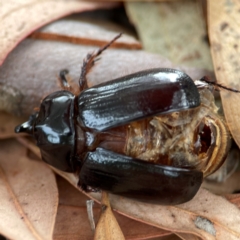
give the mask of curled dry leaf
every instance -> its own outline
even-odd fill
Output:
[[[240,80],[239,76],[240,64],[239,57],[240,49],[239,42],[240,30],[239,11],[240,5],[239,1],[230,1],[230,2],[222,0],[212,0],[208,1],[209,17],[208,16],[209,22],[208,27],[211,46],[211,50],[214,64],[215,71],[218,83],[230,87],[240,90]],[[220,91],[224,111],[226,120],[228,124],[230,130],[234,139],[240,148],[240,136],[239,132],[240,126],[240,114],[239,110],[240,94],[233,93],[228,91]]]
[[[102,209],[100,218],[97,225],[94,238],[96,240],[123,240],[125,239],[123,234],[117,222],[115,217],[114,217],[108,197],[108,193],[104,192],[102,192],[101,209]]]
[[[0,215],[0,233],[10,239],[29,239],[52,239],[53,229],[57,210],[58,198],[58,193],[54,175],[48,167],[42,163],[30,161],[26,156],[26,148],[21,145],[14,140],[1,140],[0,159],[0,196],[1,200]]]
[[[52,0],[41,1],[27,0],[19,1],[14,0],[10,2],[3,2],[1,5],[1,11],[0,15],[1,23],[0,40],[1,38],[0,53],[0,66],[4,60],[11,50],[23,39],[32,32],[43,25],[61,17],[68,15],[72,13],[80,12],[100,8],[107,8],[115,6],[117,4],[105,3],[100,3],[96,2],[94,3],[86,2],[75,0],[69,1],[65,0],[51,1]]]

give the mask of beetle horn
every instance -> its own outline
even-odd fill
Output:
[[[32,135],[33,133],[33,126],[37,117],[38,113],[36,113],[30,116],[28,121],[22,124],[15,127],[15,132],[18,133],[24,132],[29,134]]]

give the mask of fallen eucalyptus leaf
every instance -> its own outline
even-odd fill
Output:
[[[80,12],[100,8],[109,8],[117,5],[116,4],[110,3],[105,3],[97,2],[93,3],[74,0],[70,1],[64,0],[53,1],[49,0],[42,1],[26,0],[19,1],[15,0],[10,1],[12,2],[3,2],[1,5],[1,11],[0,15],[1,23],[0,37],[1,41],[0,50],[0,66],[6,57],[13,48],[23,39],[32,32],[38,28],[54,20],[72,13]]]
[[[1,200],[0,213],[0,233],[10,239],[26,240],[37,239],[39,240],[52,239],[53,230],[56,216],[58,201],[58,193],[54,174],[47,166],[41,163],[32,161],[26,157],[26,148],[21,145],[14,140],[1,140],[0,159],[0,196]]]
[[[212,62],[210,54],[209,45],[207,41],[207,35],[205,23],[200,4],[201,1],[188,1],[180,0],[181,1],[155,2],[126,2],[125,5],[129,17],[134,24],[145,50],[150,52],[157,53],[167,58],[177,65],[181,64],[187,66],[202,68],[213,70]],[[150,12],[149,16],[145,18],[146,12]]]
[[[239,43],[240,29],[240,22],[239,13],[240,3],[237,1],[232,1],[228,2],[223,0],[212,0],[208,1],[209,17],[209,23],[208,25],[212,56],[214,64],[215,71],[217,78],[217,82],[225,86],[240,90],[240,81],[239,77],[240,65],[239,57],[240,49]],[[240,126],[240,114],[239,110],[240,94],[222,90],[220,92],[224,111],[226,120],[232,135],[232,136],[240,148],[240,136],[239,132]]]
[[[104,192],[102,192],[102,197],[101,204],[102,212],[96,228],[94,239],[97,240],[121,240],[125,239],[121,230],[117,222],[115,217],[114,217],[108,197],[108,193]]]

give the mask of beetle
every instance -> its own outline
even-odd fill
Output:
[[[186,143],[179,145],[182,126],[181,122],[176,126],[176,120],[172,126],[167,125],[176,114],[189,114],[196,119],[203,113],[199,90],[192,79],[186,74],[178,70],[165,68],[151,69],[135,73],[88,88],[86,76],[94,64],[95,59],[117,39],[119,35],[95,53],[88,54],[83,63],[79,84],[79,90],[74,92],[66,79],[67,70],[61,71],[60,76],[60,82],[63,90],[52,93],[42,100],[39,111],[32,115],[28,121],[14,128],[16,133],[27,132],[35,138],[40,149],[43,161],[62,171],[77,173],[79,178],[79,187],[85,191],[96,191],[103,190],[143,202],[167,205],[174,205],[186,202],[193,198],[199,189],[203,179],[204,172],[190,164],[192,157],[197,158],[202,154],[206,158],[206,152],[211,151],[209,159],[216,158],[215,154],[216,142],[216,134],[224,129],[222,122],[218,128],[212,122],[212,118],[193,121],[191,116],[187,125],[191,125],[190,130],[194,132],[193,136],[195,144],[194,150],[185,149]],[[220,148],[224,151],[229,147],[227,143]],[[220,157],[221,162],[225,157],[223,152]],[[173,152],[170,160],[168,152]],[[211,138],[205,141],[206,135]]]

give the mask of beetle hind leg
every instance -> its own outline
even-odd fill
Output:
[[[97,50],[97,51],[90,54],[87,54],[86,58],[83,60],[83,64],[81,70],[81,74],[79,80],[79,88],[80,92],[88,88],[86,75],[88,74],[91,69],[94,65],[97,60],[99,60],[99,58],[97,58],[100,54],[114,43],[117,39],[121,37],[122,34],[120,33],[115,37],[108,43],[102,47]]]

